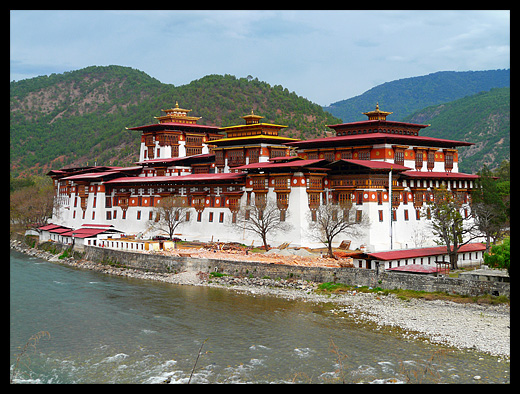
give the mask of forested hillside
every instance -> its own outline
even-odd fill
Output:
[[[130,165],[137,161],[141,134],[124,128],[158,122],[153,117],[162,115],[161,109],[172,108],[177,100],[181,107],[193,110],[192,115],[201,117],[199,124],[226,126],[243,123],[240,117],[253,110],[266,118],[262,121],[290,126],[283,130],[284,135],[304,139],[324,136],[327,124],[340,123],[339,119],[326,112],[319,106],[278,85],[272,86],[255,78],[237,78],[231,75],[211,75],[178,87],[160,82],[141,71],[121,66],[92,66],[84,69],[10,83],[10,158],[11,174],[15,176],[44,173],[51,169],[71,165],[95,164],[104,165]]]
[[[418,77],[406,78],[384,83],[373,88],[358,96],[334,103],[324,109],[346,122],[360,121],[367,119],[362,113],[373,109],[378,101],[382,110],[394,112],[388,120],[400,121],[414,112],[429,106],[448,102],[484,91],[488,91],[493,88],[510,86],[510,69],[504,70],[474,71],[460,72],[448,71],[438,72]]]
[[[420,135],[472,142],[476,145],[459,149],[460,172],[475,173],[485,164],[491,169],[497,168],[504,160],[510,160],[510,88],[497,88],[490,91],[480,93],[447,103],[433,106],[423,109],[404,119],[405,122],[431,124],[431,126],[422,130]]]

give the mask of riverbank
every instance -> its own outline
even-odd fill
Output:
[[[177,273],[156,273],[108,265],[103,265],[84,260],[76,260],[66,257],[62,259],[57,255],[44,251],[30,248],[18,241],[11,240],[11,248],[39,258],[77,268],[93,270],[103,273],[175,284],[220,287],[253,295],[267,295],[318,303],[332,303],[330,313],[336,315],[340,318],[348,315],[360,324],[371,324],[376,330],[389,329],[396,329],[405,339],[420,340],[451,346],[460,349],[471,349],[508,359],[510,355],[510,310],[508,305],[493,305],[459,304],[448,301],[428,301],[417,299],[403,300],[392,294],[359,292],[355,290],[325,295],[316,293],[317,283],[300,280],[284,279],[280,280],[229,276],[214,276],[207,273],[192,271],[185,271]]]

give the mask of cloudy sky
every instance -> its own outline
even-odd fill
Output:
[[[387,11],[301,11],[254,11],[250,10],[170,11],[10,11],[10,81],[78,69],[92,65],[121,65],[136,68],[165,83],[182,85],[209,74],[231,74],[241,78],[251,75],[272,85],[279,84],[316,103],[324,105],[358,95],[383,82],[448,70],[456,71],[502,69],[510,67],[510,12],[490,10],[476,11],[407,11],[403,10]]]

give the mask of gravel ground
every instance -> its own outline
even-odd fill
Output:
[[[375,323],[379,327],[388,326],[401,328],[403,337],[414,339],[425,339],[433,343],[448,345],[461,349],[473,349],[493,355],[509,358],[510,354],[510,308],[506,305],[486,305],[454,303],[450,301],[413,299],[405,302],[392,294],[363,293],[352,291],[330,296],[319,295],[312,292],[318,285],[302,281],[295,281],[286,285],[282,283],[273,287],[270,282],[278,282],[273,280],[248,280],[242,284],[243,280],[231,279],[231,284],[235,290],[260,294],[273,295],[290,299],[300,299],[313,302],[332,302],[338,306],[330,312],[337,314],[346,313],[362,324],[368,321]],[[215,286],[221,286],[223,277],[218,279],[219,284],[209,284]],[[254,281],[264,281],[256,285]]]
[[[105,266],[87,261],[77,261],[69,258],[60,260],[50,253],[25,247],[12,241],[11,247],[28,254],[74,267],[93,270],[109,274],[188,285],[201,285],[226,288],[241,292],[262,295],[271,295],[291,299],[299,299],[310,302],[332,302],[338,306],[330,312],[336,314],[347,313],[360,323],[373,322],[378,327],[399,327],[403,336],[407,338],[427,340],[433,343],[445,344],[461,349],[473,349],[493,355],[508,358],[510,354],[510,308],[506,305],[493,306],[489,305],[463,304],[439,300],[429,301],[418,299],[402,300],[391,294],[363,293],[352,291],[330,296],[314,294],[317,284],[299,280],[275,280],[269,279],[224,277],[211,279],[207,273],[185,271],[177,274],[150,273],[137,270]]]

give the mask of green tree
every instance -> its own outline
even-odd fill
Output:
[[[506,237],[502,243],[503,244],[494,245],[491,249],[491,253],[484,253],[484,258],[485,264],[492,268],[496,268],[507,269],[508,274],[510,274],[510,237]]]
[[[507,224],[508,219],[506,206],[502,197],[496,181],[488,168],[485,166],[479,173],[480,177],[477,183],[477,187],[472,194],[472,210],[474,218],[479,230],[486,236],[486,252],[489,252],[492,239],[494,244],[498,240]]]

